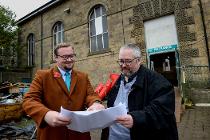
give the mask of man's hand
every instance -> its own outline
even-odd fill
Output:
[[[88,111],[101,110],[105,109],[104,105],[103,105],[99,103],[94,103],[86,110]]]
[[[45,116],[44,119],[49,125],[53,127],[60,126],[65,126],[71,123],[71,120],[61,115],[59,115],[59,112],[53,111],[48,111]]]
[[[131,115],[129,114],[123,116],[117,117],[116,121],[122,125],[128,128],[132,128],[133,126],[133,119]]]

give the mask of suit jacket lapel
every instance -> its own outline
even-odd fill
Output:
[[[53,75],[56,80],[61,88],[65,93],[65,94],[69,95],[69,92],[66,86],[61,74],[58,68],[57,67],[56,65],[53,70]]]
[[[73,69],[71,75],[71,80],[70,91],[70,95],[71,95],[73,91],[77,81],[77,77],[78,78],[76,73]]]

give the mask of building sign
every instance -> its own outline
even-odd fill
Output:
[[[169,45],[167,46],[163,46],[155,48],[147,49],[148,53],[150,54],[164,52],[168,51],[166,52],[176,50],[177,46],[178,45]]]
[[[174,50],[177,48],[178,41],[176,28],[175,19],[174,15],[171,15],[162,17],[152,20],[147,21],[144,23],[145,31],[145,37],[146,43],[147,53],[154,53],[165,52],[169,51]]]

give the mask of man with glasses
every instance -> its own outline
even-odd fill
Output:
[[[89,80],[88,75],[79,71],[73,69],[74,64],[76,55],[74,49],[71,45],[64,43],[57,45],[54,51],[56,66],[48,70],[41,70],[37,71],[34,79],[31,84],[29,92],[25,94],[23,104],[23,108],[28,115],[32,117],[35,121],[37,125],[37,139],[42,140],[90,140],[90,132],[83,133],[77,132],[67,129],[66,125],[71,124],[71,119],[67,118],[64,116],[59,115],[59,113],[61,106],[66,109],[73,111],[81,111],[87,108],[90,110],[104,109],[104,105],[100,104],[100,100],[98,96],[94,92]]]
[[[121,73],[120,77],[115,84],[107,96],[107,106],[110,107],[116,106],[120,103],[125,104],[128,112],[126,116],[120,116],[116,119],[116,123],[107,128],[102,131],[102,140],[167,140],[178,140],[178,135],[175,116],[174,114],[175,110],[175,95],[173,87],[164,77],[159,74],[144,67],[141,63],[141,55],[140,48],[135,44],[128,44],[120,48],[118,63],[120,67]]]

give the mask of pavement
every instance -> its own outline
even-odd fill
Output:
[[[179,140],[210,140],[210,107],[202,107],[194,106],[190,109],[185,109],[182,113],[180,117],[180,120],[177,124],[179,136]],[[93,130],[95,131],[91,131],[91,134],[92,140],[100,140],[100,138],[101,130]],[[13,125],[13,127],[8,127],[14,129],[14,126],[16,126],[18,129],[19,131],[20,127],[20,126],[24,128],[24,131],[27,125],[29,120],[25,119],[22,119],[22,123],[18,123],[15,125]],[[15,134],[14,132],[14,138],[12,134],[11,137],[12,138],[19,140],[29,139],[29,137],[26,138],[26,135],[15,136],[17,135],[17,131]],[[10,140],[10,138],[7,134],[7,137],[3,137],[3,129],[0,128],[0,139],[3,140]],[[27,133],[22,132],[22,130],[21,129],[21,133],[25,134]],[[11,130],[8,129],[11,134]],[[4,125],[0,125],[2,128],[3,126]],[[33,134],[30,134],[30,138],[31,136]],[[8,131],[4,132],[7,133],[7,132]]]
[[[177,123],[178,130],[179,136],[179,140],[210,140],[210,107],[200,107],[194,106],[190,109],[185,109],[180,118],[180,122]],[[92,140],[100,140],[100,136],[101,130],[95,130],[91,132],[91,134]]]
[[[210,140],[210,107],[200,107],[194,106],[196,107],[192,107],[192,109],[186,109],[181,117],[181,121],[178,123],[177,123],[179,135],[179,140]]]

